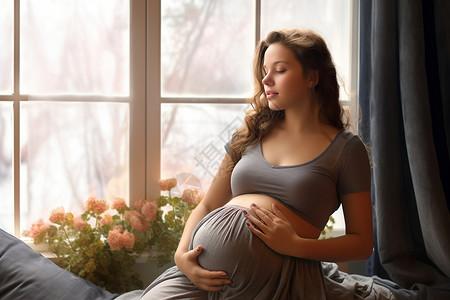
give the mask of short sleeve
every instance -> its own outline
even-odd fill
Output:
[[[353,136],[344,147],[339,167],[338,184],[338,192],[340,195],[366,191],[370,191],[371,185],[370,163],[368,154],[364,145],[358,136]]]

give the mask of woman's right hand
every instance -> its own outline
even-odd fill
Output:
[[[199,265],[197,257],[202,253],[202,246],[198,246],[194,249],[186,252],[182,254],[177,255],[176,263],[179,269],[199,288],[203,290],[210,291],[220,291],[223,287],[223,285],[232,283],[232,281],[224,277],[228,275],[223,271],[211,271],[203,268]]]
[[[228,275],[223,271],[212,271],[202,268],[198,262],[198,257],[202,252],[202,247],[198,245],[195,249],[188,251],[191,238],[195,228],[202,218],[215,209],[224,205],[232,198],[231,185],[230,181],[231,173],[223,170],[227,170],[231,158],[226,154],[220,167],[204,198],[191,213],[187,221],[176,252],[174,257],[177,267],[200,289],[208,291],[220,291],[224,284],[231,284],[231,280],[225,277]]]

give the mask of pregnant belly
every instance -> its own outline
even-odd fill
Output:
[[[203,251],[197,258],[201,267],[210,270],[221,270],[227,273],[227,277],[231,279],[233,283],[232,286],[226,286],[225,290],[230,288],[236,292],[247,288],[258,291],[264,287],[265,283],[271,282],[274,278],[278,279],[278,276],[273,274],[279,274],[283,267],[284,256],[277,253],[270,248],[260,239],[250,231],[246,224],[247,219],[242,212],[242,208],[235,206],[227,206],[216,209],[200,221],[193,233],[191,250],[195,248],[199,245],[203,246]],[[224,295],[219,299],[225,299],[230,298]],[[253,297],[249,298],[243,297],[242,299],[256,299]]]
[[[272,204],[276,204],[280,211],[285,215],[287,219],[294,228],[296,232],[300,237],[307,238],[316,239],[320,236],[321,230],[308,222],[289,208],[273,198],[269,196],[262,194],[243,194],[245,195],[240,195],[230,200],[226,205],[235,205],[242,206],[250,210],[250,206],[253,202],[260,207],[262,207],[272,212]]]
[[[200,266],[209,270],[221,270],[227,273],[226,277],[230,279],[233,283],[225,285],[221,291],[214,293],[213,299],[222,299],[305,299],[323,289],[322,274],[320,262],[290,257],[277,253],[269,247],[258,237],[252,233],[246,224],[247,219],[242,212],[242,202],[232,205],[221,207],[211,212],[201,220],[193,232],[190,249],[194,249],[199,245],[203,246],[203,251],[197,258]],[[299,289],[302,295],[296,294]]]

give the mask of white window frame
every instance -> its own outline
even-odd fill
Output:
[[[161,1],[147,1],[147,108],[147,183],[146,196],[150,199],[156,199],[159,195],[158,182],[161,172],[161,105],[169,103],[191,104],[192,103],[227,104],[246,103],[246,99],[242,98],[224,97],[200,97],[196,98],[190,97],[161,97],[161,63],[160,59],[161,55]],[[359,54],[359,4],[358,0],[349,0],[351,3],[351,30],[350,34],[351,38],[351,50],[349,54],[351,65],[350,83],[345,83],[350,86],[350,91],[357,91],[358,86]],[[261,0],[255,0],[255,5],[254,9],[255,17],[255,46],[259,42],[261,33]],[[357,104],[357,99],[356,95],[347,100],[341,100],[342,104],[348,106],[353,119],[357,119],[358,115]]]
[[[161,97],[161,2],[149,0],[130,0],[130,97],[104,97],[78,96],[74,97],[58,96],[45,97],[45,100],[84,101],[88,98],[97,101],[126,102],[130,103],[130,168],[129,197],[130,201],[146,198],[155,199],[160,195],[158,184],[161,173],[161,106],[166,103],[179,103],[183,104],[192,103],[227,104],[245,103],[245,98],[233,98],[201,97],[197,98],[175,97]],[[13,151],[13,180],[14,202],[14,235],[20,238],[20,103],[28,100],[28,95],[20,94],[20,0],[14,0],[14,87],[12,95],[0,95],[0,101],[13,101],[13,123],[14,134]],[[357,0],[348,0],[352,2],[351,21],[351,49],[350,54],[351,70],[349,87],[351,91],[358,91],[359,49],[359,4]],[[261,0],[255,0],[255,46],[260,37]],[[357,117],[357,96],[347,100],[341,100],[342,104],[349,106],[352,116]]]
[[[146,68],[142,62],[146,60],[146,47],[145,43],[146,37],[146,0],[130,0],[130,97],[78,96],[53,95],[49,96],[32,96],[33,100],[59,101],[96,102],[115,102],[130,103],[130,156],[129,160],[130,184],[130,200],[145,198],[145,163],[146,159],[145,152],[145,132],[146,128],[145,115],[146,100],[145,87],[146,82],[145,78]],[[29,101],[29,95],[20,93],[20,0],[14,0],[14,36],[13,95],[0,95],[0,101],[13,101],[13,129],[14,133],[13,150],[13,178],[14,210],[14,236],[21,237],[20,216],[20,120],[21,115],[20,108],[21,103]]]

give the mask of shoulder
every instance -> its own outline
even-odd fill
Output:
[[[346,130],[341,133],[342,147],[342,153],[339,165],[339,185],[338,189],[340,194],[346,194],[363,191],[369,191],[371,184],[370,159],[365,145],[362,141],[359,136],[349,131]]]
[[[366,146],[358,135],[348,130],[343,130],[338,137],[336,143],[340,145],[338,146],[339,150],[340,163],[341,167],[346,166],[353,165],[365,168],[368,166],[370,167],[370,163],[369,154]]]
[[[344,130],[341,134],[341,163],[346,165],[350,164],[354,165],[358,165],[361,167],[366,166],[370,166],[369,154],[366,146],[358,135],[348,130]]]
[[[349,141],[353,139],[357,139],[361,141],[361,140],[358,135],[349,130],[343,129],[342,130],[340,133],[341,138],[347,141]]]
[[[362,150],[367,153],[366,148],[366,146],[358,135],[348,130],[344,130],[339,134],[339,138],[343,147],[343,151],[345,152],[350,151],[362,151]]]

